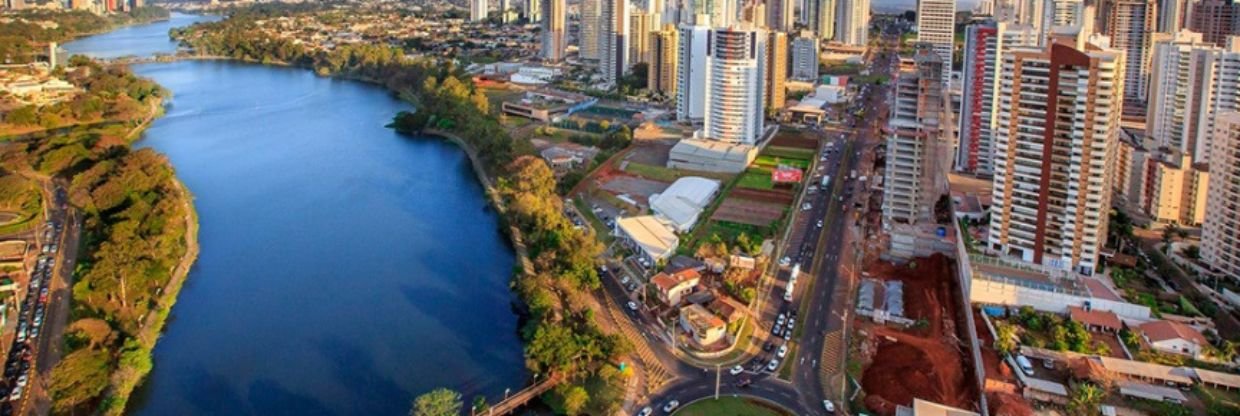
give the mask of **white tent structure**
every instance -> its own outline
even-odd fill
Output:
[[[699,177],[688,176],[678,179],[662,193],[650,197],[650,205],[655,214],[670,225],[678,232],[683,233],[692,229],[701,213],[717,193],[720,187],[720,181]]]

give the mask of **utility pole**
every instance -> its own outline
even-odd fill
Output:
[[[715,400],[719,400],[721,377],[720,364],[716,364],[716,372],[717,378],[716,376],[715,392],[714,396]]]

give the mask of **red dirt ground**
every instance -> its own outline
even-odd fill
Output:
[[[818,146],[818,142],[811,133],[783,132],[772,139],[771,146],[789,147],[807,149],[816,149]]]
[[[729,197],[716,210],[711,217],[712,220],[733,222],[758,226],[766,226],[782,217],[786,205],[775,204],[762,202],[757,202]]]
[[[796,195],[789,191],[783,190],[765,190],[746,188],[735,187],[730,192],[729,197],[759,202],[766,202],[787,205],[791,204],[794,200]]]
[[[871,333],[878,346],[869,366],[864,371],[861,382],[866,394],[865,405],[879,415],[894,415],[897,405],[910,405],[915,397],[963,409],[976,410],[978,393],[969,362],[966,347],[957,331],[963,317],[957,309],[958,293],[950,260],[940,254],[929,258],[917,258],[915,268],[882,262],[871,263],[866,269],[873,277],[884,280],[899,280],[904,282],[906,316],[911,319],[925,320],[927,324],[924,329],[904,331],[882,326],[871,327]]]

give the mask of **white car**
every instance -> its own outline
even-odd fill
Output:
[[[737,375],[743,372],[744,368],[740,365],[736,365],[729,370],[730,375]]]
[[[636,414],[639,416],[649,416],[653,413],[653,409],[648,406],[641,409],[642,410]]]
[[[824,400],[823,403],[824,409],[830,414],[834,414],[835,412],[835,407],[833,403],[829,400]]]
[[[635,311],[639,310],[638,309],[638,305],[633,301],[629,301],[627,304],[627,306],[630,310]]]
[[[804,203],[802,206],[802,210],[805,211],[807,211],[811,209],[812,207],[813,206],[809,203]]]
[[[789,257],[785,256],[786,257],[781,258],[779,262],[780,267],[781,266],[787,266],[791,264],[791,260]]]
[[[781,345],[778,350],[777,353],[777,357],[782,358],[786,357],[787,351],[787,345]]]
[[[781,326],[786,322],[786,318],[785,314],[781,313],[780,316],[779,314],[776,321],[777,325]]]
[[[778,368],[779,364],[779,360],[777,359],[772,359],[768,365],[767,366],[768,371],[772,371],[773,372]]]
[[[673,400],[669,402],[663,407],[663,411],[666,413],[670,413],[679,406],[679,402],[677,400]]]

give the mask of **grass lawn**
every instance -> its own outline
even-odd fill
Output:
[[[690,404],[673,414],[679,416],[783,416],[791,414],[770,404],[754,399],[735,397],[721,397],[717,400],[709,399]]]
[[[796,355],[799,345],[794,342],[785,344],[789,346],[785,359],[781,359],[781,365],[779,369],[778,377],[783,380],[792,381],[792,373],[795,367],[797,367],[796,362]]]
[[[806,149],[775,146],[769,146],[759,154],[762,156],[770,156],[791,159],[800,159],[807,162],[815,156],[815,149]]]
[[[782,164],[783,165],[794,167],[803,170],[808,169],[810,162],[804,159],[786,158],[776,156],[762,155],[756,158],[754,164],[763,167],[770,167],[772,168]]]
[[[773,189],[773,184],[768,170],[760,168],[750,168],[743,173],[741,178],[737,182],[736,186],[744,188],[760,189],[767,190]]]
[[[677,179],[688,174],[683,172],[668,168],[644,164],[632,162],[628,162],[624,170],[631,174],[640,176],[648,179],[665,182],[673,182]]]
[[[703,239],[709,239],[711,235],[717,235],[731,246],[736,240],[737,236],[743,233],[749,236],[752,241],[755,238],[764,239],[768,237],[768,233],[766,227],[762,227],[746,224],[735,223],[726,221],[710,221],[706,231],[703,235]]]

